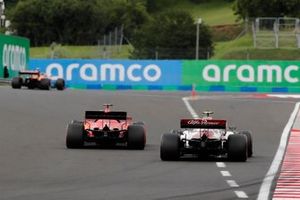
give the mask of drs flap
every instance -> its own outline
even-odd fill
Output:
[[[85,114],[85,118],[88,119],[111,119],[122,120],[126,120],[127,118],[127,112],[118,112],[112,111],[114,112],[95,111],[86,111]]]
[[[38,75],[41,73],[38,71],[34,71],[26,70],[22,70],[24,71],[19,71],[19,75]]]
[[[182,119],[181,122],[181,128],[188,128],[211,129],[226,129],[226,120],[222,120],[208,119]]]

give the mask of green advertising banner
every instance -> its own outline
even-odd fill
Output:
[[[288,92],[300,92],[300,61],[254,61],[232,60],[210,60],[206,61],[183,61],[182,72],[182,85],[189,85],[194,84],[198,90],[209,90],[210,87],[220,88],[225,91],[241,91],[253,88],[253,90],[267,92],[282,88],[288,88]]]
[[[0,77],[3,78],[3,69],[6,65],[9,71],[10,78],[16,75],[16,74],[19,70],[26,69],[27,65],[29,61],[29,51],[30,43],[29,39],[21,37],[11,36],[4,35],[0,34]]]

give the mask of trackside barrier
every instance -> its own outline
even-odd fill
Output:
[[[9,79],[0,78],[0,84],[8,84],[12,81]]]
[[[11,36],[0,34],[0,77],[3,78],[3,70],[4,66],[7,66],[10,78],[16,75],[19,70],[21,70],[26,69],[29,61],[29,49],[30,43],[29,39],[21,37],[13,36]]]
[[[231,60],[203,60],[199,61],[181,60],[95,60],[73,59],[30,59],[29,69],[34,69],[38,68],[54,78],[65,78],[68,87],[84,89],[125,90],[169,90],[198,91],[252,92],[285,92],[296,93],[300,92],[300,62],[296,61],[253,61]]]

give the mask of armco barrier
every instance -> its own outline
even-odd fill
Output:
[[[240,92],[291,92],[296,93],[300,92],[300,62],[296,61],[248,61],[230,60],[222,61],[210,60],[206,61],[172,60],[163,60],[159,61],[153,60],[94,60],[72,59],[59,59],[55,60],[45,59],[31,59],[29,68],[34,69],[38,68],[54,78],[63,77],[66,81],[68,86],[75,88],[92,89],[117,90],[126,90],[130,89],[139,90],[192,90],[193,84],[198,91],[217,91]]]
[[[29,49],[30,43],[28,39],[26,38],[13,36],[9,36],[0,34],[0,77],[3,77],[3,67],[7,65],[8,69],[10,77],[11,77],[15,76],[18,71],[26,68],[29,61]]]

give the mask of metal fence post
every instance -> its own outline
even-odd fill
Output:
[[[210,49],[208,47],[207,52],[207,59],[210,59]]]
[[[279,48],[279,19],[277,18],[274,23],[273,26],[275,38],[275,48]]]
[[[254,48],[257,48],[257,43],[256,38],[257,40],[256,35],[256,31],[254,22],[252,22],[252,26],[253,38],[253,42]]]
[[[123,36],[124,25],[122,24],[120,32],[121,34],[119,44],[119,51],[120,51],[123,43],[123,39],[124,35]]]
[[[109,35],[109,57],[108,55],[109,59],[111,57],[112,49],[112,33],[110,30]]]
[[[6,17],[4,13],[5,9],[5,5],[4,0],[0,0],[0,27],[5,27],[5,21]]]
[[[195,59],[198,60],[199,58],[199,34],[200,24],[202,23],[202,19],[200,18],[199,17],[196,23],[197,28],[195,29],[197,29],[196,32],[196,48]]]
[[[299,18],[297,18],[295,24],[296,39],[297,41],[297,48],[300,48],[300,30],[298,29],[300,29],[299,25],[300,27],[300,22]]]

